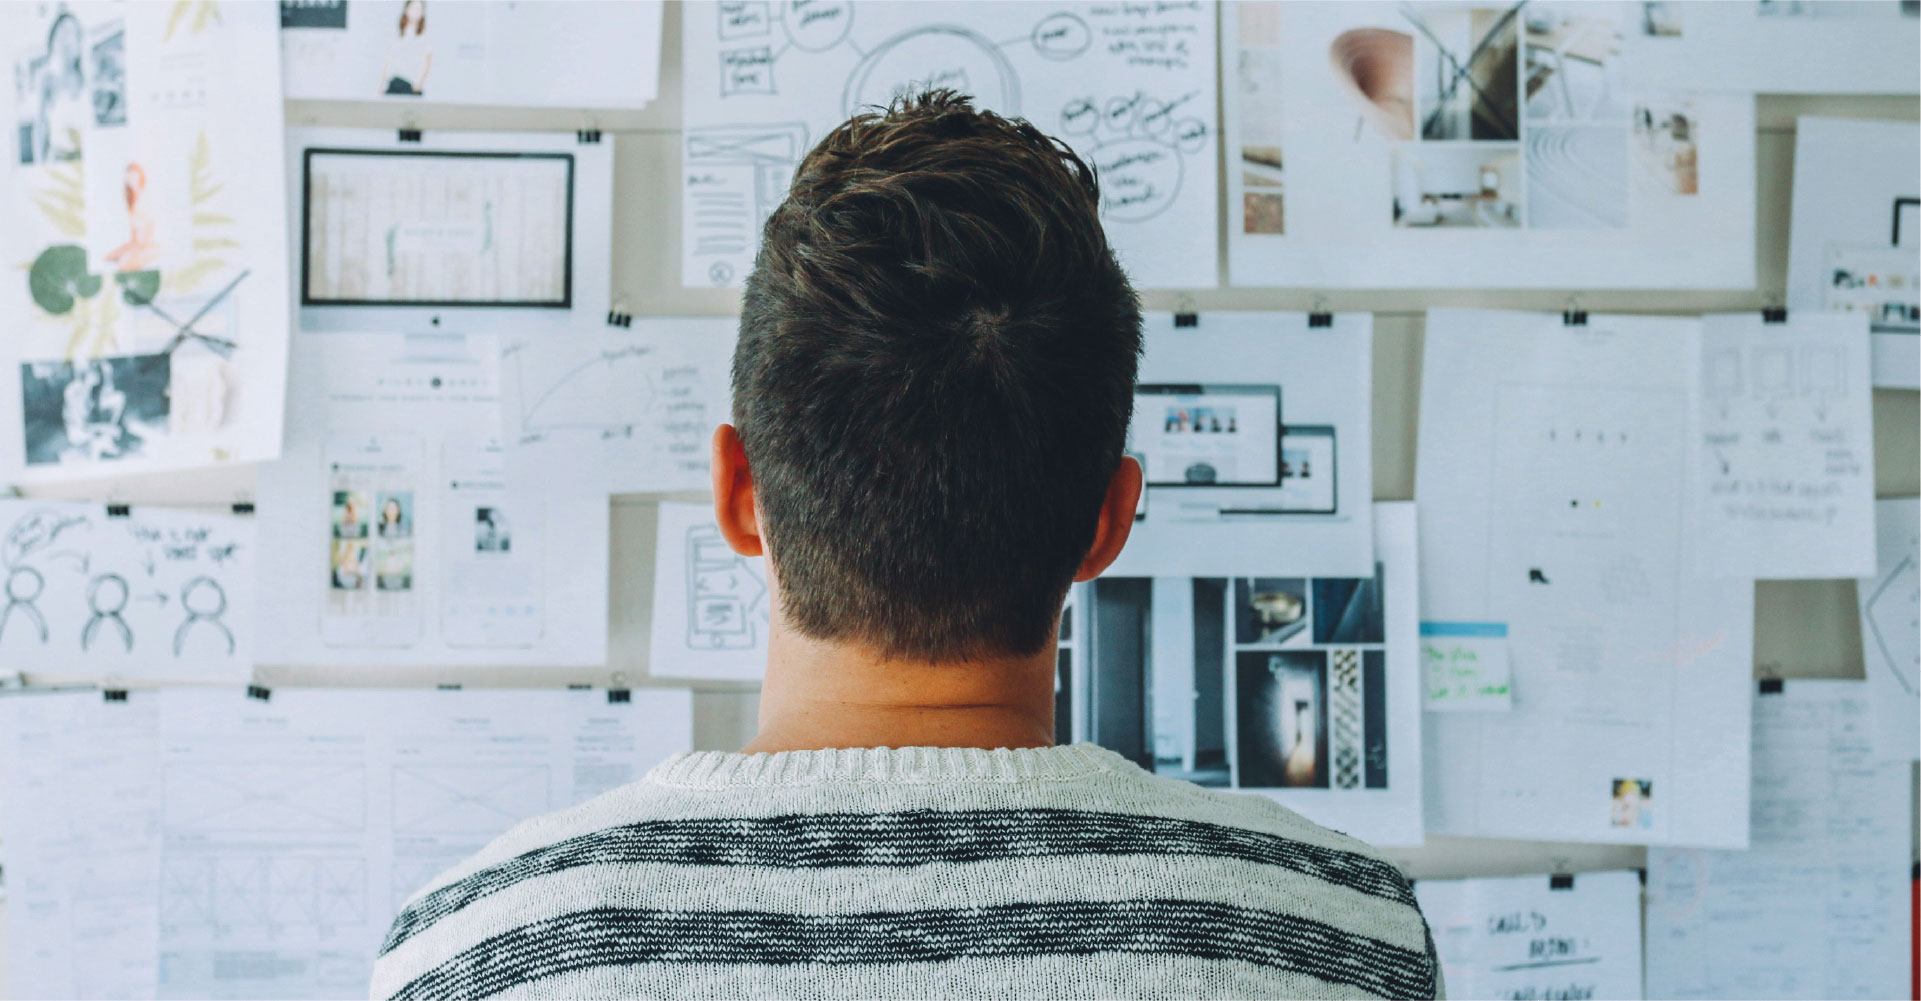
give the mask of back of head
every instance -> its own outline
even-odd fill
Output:
[[[787,624],[813,638],[866,643],[893,657],[940,661],[1036,651],[1046,643],[1073,575],[1092,542],[1103,496],[1121,460],[1141,342],[1138,302],[1099,224],[1097,179],[1075,154],[1028,123],[973,109],[966,97],[941,90],[897,100],[885,113],[857,115],[824,138],[800,164],[787,199],[771,217],[745,294],[733,378],[735,421],[746,453]]]

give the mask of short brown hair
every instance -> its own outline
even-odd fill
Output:
[[[812,638],[868,641],[894,656],[938,661],[1038,650],[1047,642],[1075,571],[1091,545],[1102,499],[1122,457],[1141,342],[1139,303],[1099,223],[1098,179],[1077,154],[1028,123],[975,109],[965,95],[937,90],[898,99],[885,112],[859,114],[827,135],[800,163],[785,202],[770,216],[745,294],[733,371],[734,406],[789,624]]]

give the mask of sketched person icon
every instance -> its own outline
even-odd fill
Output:
[[[122,640],[124,650],[131,651],[133,639],[131,631],[121,614],[129,601],[130,591],[126,580],[118,574],[106,573],[94,577],[88,588],[87,599],[92,616],[82,631],[81,644],[83,650],[90,650],[94,638],[104,622],[111,622]]]
[[[48,638],[48,626],[34,602],[44,593],[45,577],[35,568],[28,566],[16,566],[9,571],[5,587],[7,602],[4,610],[0,610],[0,639],[4,639],[6,630],[17,610],[36,626],[40,643],[45,644]]]
[[[230,656],[235,650],[235,641],[231,632],[220,617],[227,610],[227,598],[221,585],[211,577],[201,576],[188,581],[181,589],[181,604],[188,614],[177,629],[173,644],[173,652],[176,657],[181,655],[188,634],[196,623],[204,623],[220,632],[226,641],[226,651]]]

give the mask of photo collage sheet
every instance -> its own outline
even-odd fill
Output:
[[[1229,258],[1231,284],[1321,287],[1750,288],[1754,281],[1754,123],[1752,94],[1650,88],[1633,74],[1626,53],[1639,4],[1522,2],[1472,4],[1296,3],[1248,0],[1225,4],[1226,103]]]
[[[21,486],[272,459],[279,451],[288,336],[283,190],[277,169],[283,122],[280,94],[258,82],[279,77],[278,51],[260,43],[275,33],[275,10],[266,4],[19,3],[0,11],[0,35],[13,85],[0,91],[7,125],[0,189],[0,256],[9,279],[0,283],[0,313],[10,318],[0,346],[0,409],[16,432],[0,437],[0,476]]]

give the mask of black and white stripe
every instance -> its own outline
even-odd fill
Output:
[[[964,958],[1099,954],[1169,955],[1254,964],[1347,985],[1383,997],[1432,997],[1436,987],[1432,953],[1402,948],[1302,917],[1202,901],[1150,899],[1106,902],[1074,901],[852,914],[816,915],[599,907],[526,924],[473,944],[406,983],[391,996],[396,999],[492,996],[541,979],[592,968],[652,963],[819,964],[885,964],[932,963]]]
[[[1280,868],[1412,908],[1415,898],[1397,869],[1373,857],[1237,827],[1159,816],[1053,809],[956,811],[917,810],[887,813],[841,813],[648,821],[617,826],[531,850],[432,891],[413,902],[397,918],[381,950],[384,956],[433,924],[486,897],[526,881],[583,866],[611,864],[652,864],[783,868],[896,867],[1040,857],[1119,855],[1197,856],[1223,858]]]

